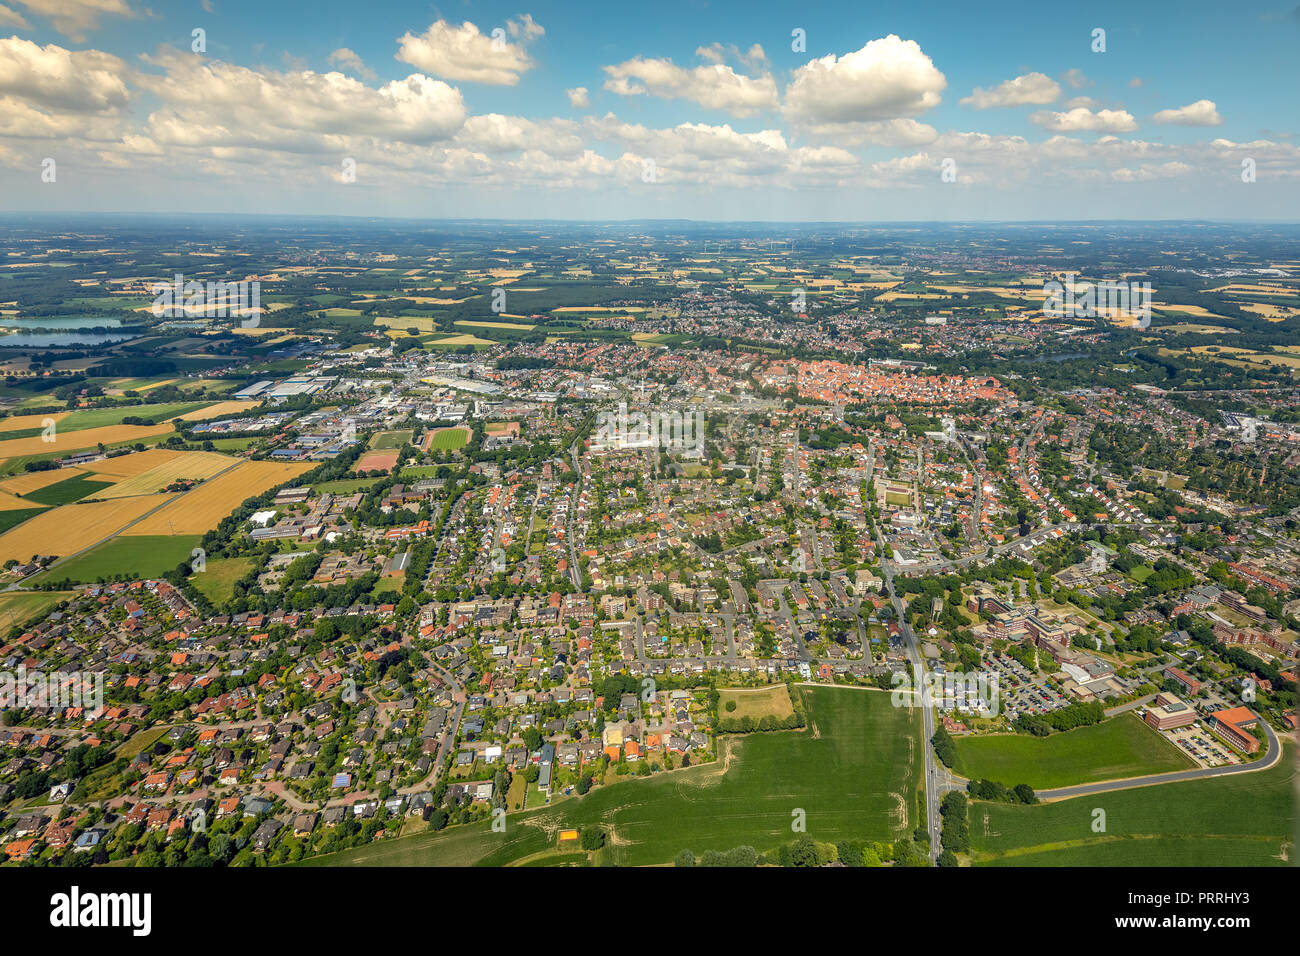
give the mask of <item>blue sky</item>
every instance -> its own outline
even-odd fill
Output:
[[[604,4],[165,2],[147,7],[136,0],[0,0],[0,201],[9,210],[223,212],[525,218],[641,218],[847,220],[1176,218],[1295,219],[1300,202],[1299,88],[1300,7],[1287,3],[1076,3],[1057,11],[1035,3],[817,4]],[[191,50],[193,29],[204,29],[204,50]],[[1097,28],[1104,30],[1105,52],[1093,51]],[[803,31],[805,50],[791,49],[795,29]]]

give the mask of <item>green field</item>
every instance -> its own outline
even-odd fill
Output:
[[[178,564],[191,558],[192,549],[197,546],[201,535],[143,535],[139,536],[118,536],[43,572],[32,580],[47,581],[71,580],[75,582],[90,583],[120,575],[133,576],[139,578],[155,578],[175,568]]]
[[[716,762],[599,787],[583,797],[509,815],[505,834],[492,832],[488,822],[396,839],[305,861],[312,865],[381,866],[454,865],[502,865],[553,849],[557,829],[600,823],[611,833],[601,861],[615,865],[669,864],[682,849],[724,851],[747,843],[762,852],[793,841],[792,810],[801,809],[807,813],[807,835],[821,842],[855,838],[884,842],[898,839],[916,828],[912,797],[920,781],[919,711],[891,707],[889,694],[861,689],[821,687],[799,689],[809,721],[808,729],[723,738],[723,753]]]
[[[14,625],[20,625],[43,616],[57,604],[71,596],[72,592],[44,591],[33,592],[17,591],[0,593],[0,627],[7,628]]]
[[[253,562],[252,558],[244,557],[235,558],[214,558],[207,561],[204,571],[193,575],[190,582],[216,606],[232,598],[235,583],[246,575]]]
[[[1035,789],[1047,789],[1194,768],[1194,762],[1133,714],[1127,713],[1098,724],[1040,738],[1017,734],[954,738],[957,755],[956,771],[969,779],[989,779],[1011,786],[1026,782]]]
[[[457,450],[465,446],[470,438],[468,430],[461,428],[452,428],[436,432],[431,439],[429,446],[431,451]]]
[[[970,806],[970,828],[975,865],[1124,866],[1170,865],[1181,866],[1277,866],[1294,860],[1294,747],[1286,744],[1280,763],[1268,770],[1091,795],[1040,805],[1022,805],[976,802]],[[1096,809],[1105,810],[1105,832],[1093,832]]]
[[[85,475],[77,475],[23,495],[24,500],[34,501],[46,505],[57,506],[71,503],[89,497],[93,497],[95,492],[111,486],[113,482],[93,479]]]
[[[129,405],[101,408],[83,409],[74,411],[56,423],[59,432],[82,430],[120,424],[124,418],[133,417],[164,421],[213,404],[209,402],[191,402],[161,404]]]
[[[344,479],[319,483],[312,486],[312,490],[318,494],[347,495],[366,490],[376,483],[376,479],[372,478],[364,479]]]
[[[378,432],[371,438],[370,449],[396,449],[411,441],[414,432],[410,429]]]
[[[45,510],[43,507],[35,509],[12,509],[0,510],[0,533],[7,531]]]

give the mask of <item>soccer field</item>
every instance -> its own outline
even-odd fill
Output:
[[[491,832],[488,822],[393,840],[306,861],[312,865],[373,866],[460,865],[501,865],[553,847],[558,830],[599,823],[611,833],[603,861],[619,865],[670,864],[683,848],[699,854],[748,844],[763,852],[801,837],[791,828],[794,810],[806,811],[807,836],[826,843],[852,838],[886,842],[908,835],[918,823],[913,817],[922,756],[919,738],[919,711],[891,707],[890,694],[861,689],[800,687],[810,726],[804,729],[722,738],[719,761],[601,787],[580,798],[509,816],[505,834]]]

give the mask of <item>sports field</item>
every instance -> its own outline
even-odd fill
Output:
[[[973,802],[970,811],[970,831],[975,865],[1054,866],[1137,866],[1160,865],[1191,866],[1279,866],[1294,862],[1295,746],[1288,743],[1278,764],[1266,770],[1079,797],[1037,806]],[[1104,811],[1104,833],[1093,828],[1097,810]]]
[[[376,450],[398,449],[411,440],[413,433],[411,429],[384,431],[375,433],[371,439],[369,447]]]
[[[465,446],[469,442],[470,434],[469,429],[456,427],[433,430],[426,442],[426,450],[438,451],[445,450],[457,450]]]
[[[1195,768],[1195,763],[1132,713],[1126,713],[1098,724],[1040,738],[1021,734],[1007,734],[954,738],[958,761],[955,771],[970,779],[990,779],[1012,787],[1025,782],[1035,789],[1046,789]]]
[[[888,693],[852,688],[799,688],[810,725],[805,730],[772,732],[725,739],[717,762],[596,788],[584,797],[508,816],[505,834],[493,833],[488,822],[392,840],[308,861],[314,865],[386,866],[506,864],[555,847],[559,830],[600,822],[610,834],[605,861],[617,865],[669,864],[682,849],[724,851],[747,843],[761,852],[795,840],[791,811],[806,810],[807,835],[820,842],[854,838],[889,842],[911,832],[920,765],[919,711],[891,707]]]

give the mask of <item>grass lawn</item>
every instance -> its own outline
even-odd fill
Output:
[[[1133,714],[1125,713],[1102,723],[1040,738],[1028,735],[1012,734],[954,738],[957,755],[957,772],[971,779],[991,779],[1011,787],[1024,782],[1036,789],[1047,789],[1194,768],[1194,762]]]
[[[121,575],[140,577],[158,577],[174,568],[180,563],[191,558],[192,550],[201,539],[201,535],[143,535],[116,537],[37,576],[41,581],[57,581],[68,580],[88,583]]]
[[[788,717],[794,712],[786,684],[777,684],[770,687],[758,689],[720,689],[719,715],[730,718],[739,719],[749,716],[757,720],[770,715],[780,718]],[[737,706],[734,710],[727,710],[727,703],[734,700]]]
[[[209,599],[214,605],[218,605],[230,599],[233,594],[234,584],[246,574],[253,563],[252,559],[247,557],[215,558],[208,560],[204,571],[193,575],[191,579],[195,587]]]
[[[83,474],[60,481],[24,495],[24,499],[46,505],[57,506],[74,502],[87,497],[93,497],[94,493],[111,486],[114,482],[95,480]]]
[[[1294,860],[1294,745],[1287,744],[1280,762],[1269,770],[1078,797],[1039,806],[973,802],[970,811],[970,829],[975,865],[1124,866],[1170,865],[1189,866],[1277,866]],[[1106,832],[1093,832],[1094,809],[1105,810]]]
[[[806,729],[755,734],[741,739],[725,738],[719,761],[596,788],[583,797],[508,815],[505,833],[492,833],[489,821],[380,843],[306,861],[310,865],[382,866],[441,865],[503,865],[555,848],[557,830],[599,823],[610,833],[603,861],[616,865],[669,864],[683,848],[696,854],[748,844],[763,852],[798,838],[791,830],[792,810],[806,810],[808,836],[830,842],[848,838],[884,841],[896,840],[916,827],[910,798],[917,786],[920,766],[919,711],[891,707],[890,694],[862,689],[822,687],[798,689],[810,720]]]

